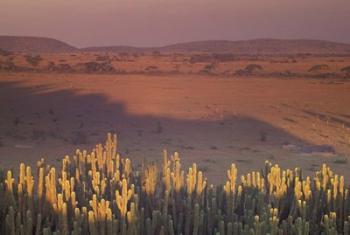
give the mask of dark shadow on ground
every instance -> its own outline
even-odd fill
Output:
[[[110,103],[105,96],[98,94],[80,95],[74,90],[51,91],[50,87],[45,86],[27,87],[19,82],[0,82],[0,164],[4,167],[18,166],[20,161],[33,164],[43,156],[52,164],[58,163],[59,159],[66,154],[72,154],[76,148],[85,148],[90,149],[97,143],[104,141],[107,132],[118,132],[120,145],[119,151],[132,159],[149,161],[161,158],[162,149],[167,148],[169,152],[178,151],[182,154],[185,165],[196,161],[203,170],[215,176],[225,177],[225,173],[229,163],[234,161],[243,168],[261,169],[262,165],[255,166],[254,164],[262,164],[266,160],[278,161],[279,155],[285,154],[282,145],[288,143],[302,145],[307,143],[268,123],[248,117],[236,116],[229,116],[220,121],[200,120],[184,120],[144,115],[136,115],[128,113],[123,103]]]

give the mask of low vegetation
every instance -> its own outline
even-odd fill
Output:
[[[74,71],[74,70],[70,65],[65,63],[55,64],[55,63],[50,61],[48,64],[47,69],[48,71],[52,72],[69,73]]]
[[[215,54],[199,54],[191,55],[190,59],[190,63],[212,63],[227,62],[231,62],[236,60],[240,58],[239,57],[233,54],[229,53],[223,53],[217,54],[213,53]]]
[[[237,77],[292,78],[306,78],[341,79],[350,77],[350,70],[348,64],[349,60],[348,56],[341,59],[334,57],[327,58],[322,57],[299,55],[279,56],[265,55],[246,55],[234,54],[229,52],[223,53],[206,52],[186,53],[159,53],[159,51],[140,52],[78,52],[74,54],[59,53],[55,54],[40,54],[8,53],[0,48],[0,72],[25,72],[48,73],[74,73],[97,74],[121,74],[182,75],[195,74],[229,78]]]
[[[315,72],[329,70],[329,66],[326,64],[320,64],[312,66],[309,70],[309,72]]]
[[[12,54],[12,53],[9,52],[0,48],[0,56],[8,56]]]
[[[344,177],[336,175],[324,164],[313,178],[303,177],[301,169],[285,170],[266,161],[263,170],[249,173],[238,178],[236,165],[232,164],[227,171],[227,181],[222,185],[214,186],[210,184],[195,164],[185,172],[181,167],[181,161],[177,153],[170,157],[164,151],[163,162],[160,166],[154,163],[145,165],[140,169],[135,169],[129,159],[121,157],[117,152],[117,136],[108,135],[105,145],[97,145],[90,154],[85,151],[77,150],[73,157],[62,158],[61,168],[57,169],[46,164],[44,160],[38,161],[37,170],[20,163],[18,177],[14,177],[14,172],[9,171],[5,174],[0,174],[0,234],[47,234],[92,234],[97,235],[128,234],[186,234],[273,234],[349,234],[350,210],[349,187],[345,185]]]
[[[147,66],[144,70],[149,73],[159,73],[160,72],[159,67],[154,65],[149,65],[151,66]]]
[[[244,69],[240,69],[235,72],[235,75],[241,76],[248,75],[252,75],[264,69],[263,68],[261,65],[257,64],[248,64]]]
[[[111,63],[107,62],[101,62],[99,63],[94,61],[90,61],[92,62],[81,63],[77,65],[77,70],[82,72],[91,73],[111,73],[116,72],[116,70]]]
[[[210,74],[214,72],[216,65],[213,63],[209,63],[211,64],[206,64],[200,72],[202,74]]]
[[[349,76],[350,76],[350,66],[345,66],[347,67],[342,68],[341,71],[342,72]]]
[[[39,63],[43,60],[40,55],[36,55],[34,56],[30,55],[26,55],[25,58],[28,64],[30,64],[30,65],[35,67],[39,65]]]

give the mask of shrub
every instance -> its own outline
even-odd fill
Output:
[[[213,63],[205,65],[201,71],[199,72],[205,74],[209,74],[213,72],[215,68],[215,64]]]
[[[196,55],[192,55],[189,60],[189,61],[191,64],[198,63],[212,63],[214,60],[213,56],[209,54],[198,54]]]
[[[156,50],[152,52],[152,55],[155,57],[161,56],[161,55],[160,51],[156,51]]]
[[[25,58],[28,64],[29,64],[35,67],[39,65],[39,64],[42,60],[41,56],[39,55],[31,56],[33,55],[26,55]]]
[[[50,61],[48,64],[47,68],[46,68],[47,70],[52,72],[67,73],[74,72],[74,69],[68,64],[63,63],[61,64],[57,64],[57,66],[54,62]]]
[[[7,51],[0,48],[0,55],[3,56],[7,56],[12,55],[12,53]]]
[[[226,62],[233,61],[238,59],[238,57],[233,54],[227,53],[220,53],[216,54],[216,53],[214,54],[200,54],[192,55],[190,58],[190,63],[207,63],[222,62]]]
[[[13,71],[17,69],[17,66],[12,62],[14,61],[6,60],[8,61],[1,62],[0,65],[0,70],[9,71]]]
[[[116,70],[111,63],[107,62],[98,63],[93,61],[92,62],[82,63],[78,64],[77,66],[82,72],[93,73],[112,73],[116,71]]]
[[[235,75],[242,76],[243,76],[251,75],[257,72],[262,70],[264,68],[260,65],[256,64],[248,64],[244,69],[240,69],[235,71]]]
[[[129,55],[129,53],[125,52],[121,52],[117,54],[121,57],[128,57]]]
[[[260,65],[256,64],[248,64],[245,68],[245,70],[251,73],[253,72],[262,70],[264,68]]]
[[[341,71],[342,72],[347,74],[350,75],[350,66],[345,66],[347,67],[342,68]]]
[[[96,61],[104,61],[109,62],[110,60],[109,56],[107,55],[100,55],[96,57]]]
[[[150,65],[151,66],[147,66],[144,70],[147,72],[152,73],[157,73],[161,71],[159,70],[158,66]]]
[[[19,175],[16,179],[10,169],[0,180],[0,234],[9,234],[130,234],[246,234],[349,234],[350,208],[349,187],[344,181],[344,177],[336,175],[329,167],[323,165],[313,178],[308,177],[304,178],[300,169],[284,170],[266,161],[262,171],[254,171],[239,178],[235,164],[230,165],[227,171],[227,181],[222,185],[215,186],[210,185],[195,163],[184,173],[178,153],[174,153],[171,157],[164,151],[162,165],[148,164],[139,169],[134,168],[129,158],[122,158],[118,153],[116,136],[109,135],[104,145],[99,144],[90,152],[77,150],[72,157],[63,158],[59,170],[47,165],[43,159],[38,161],[36,170],[22,163],[19,167]]]
[[[309,72],[315,72],[320,71],[329,70],[329,66],[326,64],[320,64],[312,66],[309,70]]]

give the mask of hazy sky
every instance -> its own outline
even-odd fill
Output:
[[[323,39],[350,43],[350,0],[0,0],[0,35],[24,35],[45,36],[60,39],[79,47],[98,45],[120,45],[157,46],[171,43],[197,40],[218,39],[234,40],[260,38],[306,38]]]

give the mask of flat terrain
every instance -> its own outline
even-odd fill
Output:
[[[0,54],[0,71],[15,72],[67,73],[94,74],[114,74],[123,75],[128,74],[173,76],[174,75],[199,75],[223,77],[260,77],[269,78],[273,77],[284,78],[333,78],[350,79],[350,56],[336,56],[295,55],[275,56],[267,56],[247,55],[204,53],[185,54],[177,53],[162,54],[132,53],[95,53],[89,52],[67,53],[57,53],[39,54],[35,55],[19,53],[5,53]]]
[[[161,152],[165,148],[171,153],[178,150],[185,167],[195,161],[212,183],[219,182],[225,178],[226,170],[233,161],[238,165],[239,174],[262,167],[265,159],[290,168],[301,166],[307,174],[318,169],[324,161],[339,173],[350,179],[349,167],[350,139],[350,83],[343,80],[240,78],[231,78],[191,75],[154,76],[150,75],[98,75],[26,73],[0,73],[0,164],[2,168],[17,167],[19,162],[33,164],[43,156],[51,165],[59,164],[59,159],[66,154],[71,155],[76,148],[92,149],[96,143],[104,141],[107,132],[116,132],[119,136],[119,150],[123,156],[127,156],[136,162],[161,160]],[[327,145],[325,150],[315,151],[315,145]]]

